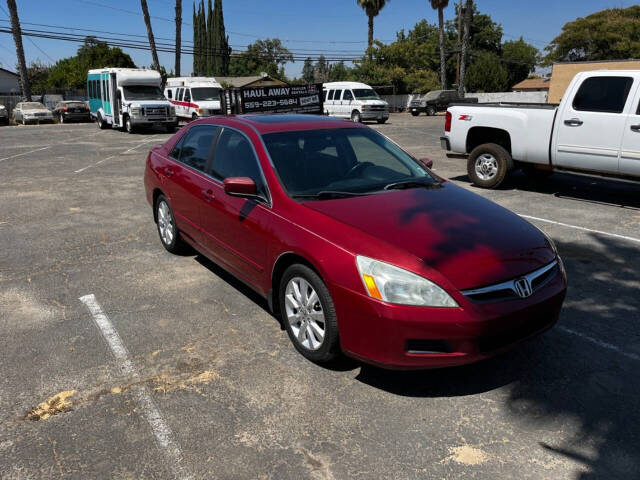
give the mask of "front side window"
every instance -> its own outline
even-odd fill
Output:
[[[195,87],[191,89],[191,94],[194,101],[220,101],[220,89],[213,87]]]
[[[586,79],[581,85],[573,100],[573,109],[579,111],[605,112],[608,113],[622,113],[630,90],[633,83],[633,78],[629,77],[599,76]]]
[[[185,138],[179,142],[173,150],[171,156],[186,165],[200,171],[205,171],[208,158],[218,133],[219,127],[213,126],[197,126],[192,128],[185,134]]]
[[[361,100],[374,100],[379,99],[378,95],[374,90],[369,88],[370,89],[353,89],[353,95],[354,93],[356,99]]]
[[[286,191],[292,196],[313,196],[325,192],[340,192],[350,194],[366,194],[384,191],[385,187],[397,182],[411,181],[429,185],[437,183],[435,179],[407,154],[390,140],[371,129],[344,129],[311,130],[273,133],[262,135],[278,175]]]
[[[240,133],[231,129],[226,128],[223,131],[217,144],[212,169],[212,175],[220,180],[232,177],[247,177],[251,179],[255,182],[258,192],[264,193],[264,187],[261,173],[258,161],[250,144],[248,139]]]
[[[351,91],[352,90],[346,90],[344,91],[343,100],[353,100],[353,95]]]
[[[184,98],[183,102],[190,102],[191,100],[191,98],[190,89],[185,89]]]
[[[143,85],[132,85],[123,87],[124,95],[125,99],[130,100],[163,100],[165,99],[161,89],[157,86]]]

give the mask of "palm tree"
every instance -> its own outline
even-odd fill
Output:
[[[22,40],[22,36],[17,7],[15,0],[7,0],[7,5],[10,13],[10,17],[13,37],[16,49],[16,55],[18,60],[22,87],[23,94],[27,101],[31,101],[31,94],[30,85],[27,73],[27,69]]]
[[[365,11],[368,18],[368,49],[372,49],[373,39],[373,19],[377,16],[387,3],[387,0],[357,0],[359,6]],[[369,52],[370,57],[372,52]]]
[[[469,44],[470,36],[471,19],[473,7],[473,0],[466,0],[466,4],[464,14],[464,19],[463,38],[460,57],[460,79],[458,87],[458,92],[460,97],[464,97],[465,91],[466,58]]]
[[[440,56],[440,64],[441,88],[445,91],[447,87],[446,76],[446,55],[445,48],[444,25],[444,21],[443,10],[448,6],[449,0],[430,0],[431,7],[435,10],[438,10],[439,32]]]
[[[154,69],[159,72],[160,68],[154,37],[151,24],[149,12],[146,0],[141,0],[141,6],[147,30],[152,57],[153,61]]]
[[[175,22],[176,26],[175,43],[176,52],[175,57],[175,65],[174,67],[176,76],[179,77],[181,73],[181,35],[182,13],[182,0],[176,0],[175,13]]]

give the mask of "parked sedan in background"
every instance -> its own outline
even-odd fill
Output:
[[[89,108],[87,108],[86,102],[78,101],[62,101],[57,103],[53,111],[54,117],[58,119],[59,123],[62,123],[74,121],[89,121],[91,120]]]
[[[24,125],[30,123],[53,122],[53,113],[41,103],[37,102],[19,102],[13,110],[13,116],[16,123],[20,122]]]
[[[231,117],[215,117],[194,121],[165,143],[150,150],[143,180],[162,244],[170,252],[177,252],[189,244],[264,296],[275,314],[279,314],[295,348],[311,361],[327,362],[342,352],[359,359],[388,368],[418,368],[447,366],[473,362],[491,356],[551,327],[557,320],[566,292],[566,273],[553,243],[544,233],[517,215],[430,172],[430,162],[416,160],[389,139],[362,124],[306,115],[250,115]],[[246,325],[247,332],[254,332],[254,326]]]
[[[0,124],[8,125],[9,123],[9,113],[7,109],[4,105],[0,105]]]

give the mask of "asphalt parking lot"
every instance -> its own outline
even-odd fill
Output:
[[[169,138],[165,133],[134,134],[98,130],[94,124],[0,127],[0,359],[0,475],[1,479],[60,478],[166,479],[424,479],[461,478],[638,479],[640,468],[640,275],[640,186],[557,175],[536,187],[519,174],[497,191],[480,190],[469,185],[464,160],[446,159],[438,147],[444,118],[393,114],[387,125],[373,125],[417,156],[434,158],[435,172],[524,216],[548,233],[557,244],[568,271],[570,286],[559,324],[549,332],[499,357],[472,366],[420,372],[390,372],[348,361],[330,369],[311,364],[297,353],[262,299],[201,256],[171,256],[161,247],[141,181],[148,148]]]

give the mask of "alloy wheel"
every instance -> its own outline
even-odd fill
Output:
[[[285,292],[285,314],[291,328],[293,335],[298,343],[307,350],[317,350],[322,346],[325,337],[326,321],[323,308],[317,293],[311,284],[302,277],[297,276],[292,278],[287,284]]]
[[[167,203],[163,200],[158,203],[158,228],[161,239],[165,245],[171,245],[175,236],[175,224],[172,217],[171,211]]]
[[[481,180],[491,180],[497,175],[498,171],[498,161],[492,154],[488,153],[484,153],[477,158],[475,164],[475,171],[478,176]]]

